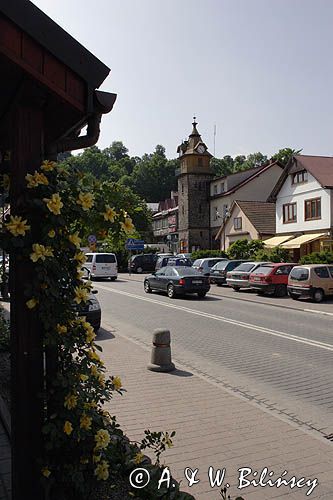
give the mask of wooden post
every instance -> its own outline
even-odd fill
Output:
[[[42,331],[36,312],[31,312],[26,306],[27,298],[24,293],[27,284],[31,283],[33,276],[32,263],[29,258],[24,259],[11,255],[11,340],[12,426],[12,500],[18,500],[27,499],[42,500],[44,496],[40,485],[41,473],[41,465],[36,461],[42,457],[42,429],[44,406],[42,396],[44,385],[43,352]],[[25,94],[25,99],[21,98],[12,113],[12,133],[13,141],[12,145],[11,192],[11,214],[28,216],[22,195],[22,190],[26,184],[25,175],[29,172],[33,172],[40,164],[43,153],[43,133],[44,129],[42,103],[33,99],[31,94]],[[33,235],[38,242],[38,233]]]

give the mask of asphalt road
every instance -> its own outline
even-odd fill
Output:
[[[270,305],[239,300],[239,296],[234,300],[215,295],[209,295],[204,299],[193,297],[170,299],[160,294],[144,294],[142,283],[121,278],[115,282],[94,282],[102,308],[102,326],[147,346],[151,346],[152,331],[156,328],[166,327],[171,331],[173,360],[188,371],[211,379],[237,394],[250,400],[281,417],[292,421],[297,425],[312,432],[328,435],[333,433],[333,316],[323,316],[307,312],[274,307]]]

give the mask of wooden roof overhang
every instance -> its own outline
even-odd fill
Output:
[[[1,69],[0,90],[0,124],[1,148],[8,148],[10,140],[6,131],[8,127],[8,115],[12,106],[19,98],[28,99],[34,94],[44,101],[45,139],[45,148],[64,138],[77,135],[92,115],[111,111],[117,95],[96,90],[111,71],[107,67],[59,26],[28,0],[16,0],[12,2],[0,0],[0,65]]]

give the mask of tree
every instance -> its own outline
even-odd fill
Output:
[[[170,191],[176,189],[176,184],[175,169],[179,164],[178,160],[167,160],[165,154],[165,150],[163,146],[157,145],[153,154],[145,154],[140,161],[135,166],[132,174],[130,183],[133,187],[134,191],[142,197],[148,202],[157,202],[170,197]],[[125,182],[129,182],[127,178]]]
[[[297,150],[290,148],[284,148],[282,149],[281,149],[275,154],[271,157],[271,160],[278,161],[283,165],[286,165],[291,157],[294,155],[299,154],[302,150],[303,149]]]
[[[102,153],[108,157],[109,159],[117,162],[125,158],[129,158],[128,154],[128,150],[121,141],[113,141],[111,145],[103,150]]]

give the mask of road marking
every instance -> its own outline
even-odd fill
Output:
[[[333,352],[333,345],[327,343],[306,338],[275,330],[236,320],[213,314],[195,310],[187,307],[164,302],[148,297],[141,296],[128,292],[113,289],[100,285],[96,285],[96,287],[110,292],[151,303],[161,306],[186,312],[195,315],[227,323],[258,332],[264,333],[307,345],[327,350]]]
[[[330,312],[323,311],[312,309],[303,309],[304,312],[307,312],[319,314],[331,316],[333,316],[333,313],[328,313]]]

